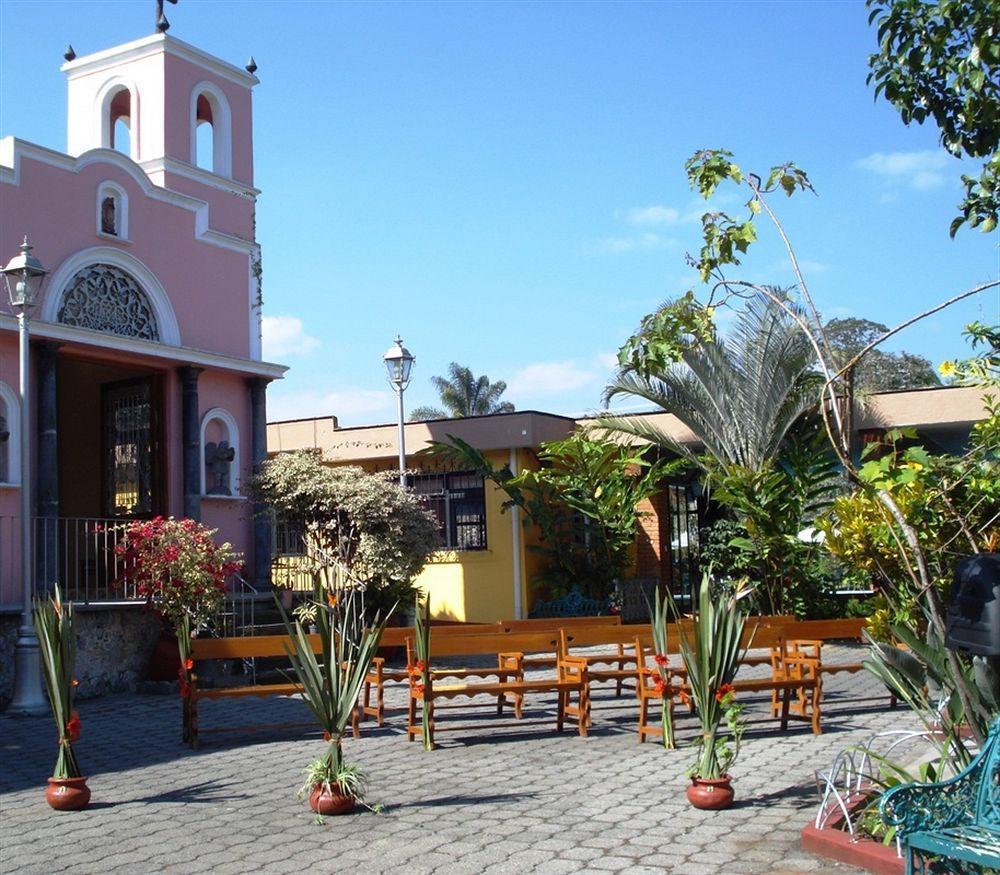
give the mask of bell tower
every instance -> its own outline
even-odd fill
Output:
[[[129,43],[68,61],[61,67],[68,77],[68,153],[75,156],[94,148],[123,148],[123,133],[127,132],[127,154],[152,175],[176,162],[250,187],[253,183],[252,114],[251,90],[260,81],[252,73],[221,60],[165,33],[158,33]],[[207,126],[211,130],[208,138],[199,129]],[[210,154],[198,154],[199,146]]]

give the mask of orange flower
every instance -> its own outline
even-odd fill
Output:
[[[657,666],[661,667],[665,667],[669,665],[669,660],[666,654],[659,653],[655,653],[654,660]]]
[[[657,677],[654,681],[653,688],[661,696],[665,695],[668,687],[667,681],[661,677]]]
[[[80,735],[81,725],[77,711],[72,711],[70,720],[66,724],[66,736],[70,742],[76,742]]]
[[[733,684],[729,683],[722,685],[715,693],[716,700],[722,704],[726,698],[730,696],[735,696],[735,688]]]
[[[681,690],[678,694],[679,699],[683,705],[688,706],[691,704],[691,699],[687,692]]]
[[[425,688],[423,683],[417,683],[412,687],[417,694],[422,695]]]
[[[422,674],[426,670],[426,665],[423,660],[419,660],[414,664],[407,665],[407,673],[411,676],[417,676]]]
[[[328,606],[332,607],[336,607],[339,602],[339,596],[328,592],[327,597]]]

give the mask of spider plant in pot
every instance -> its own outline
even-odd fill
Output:
[[[364,623],[364,588],[346,580],[336,589],[326,587],[317,576],[312,599],[300,607],[293,622],[281,610],[292,644],[285,646],[294,675],[302,689],[301,696],[318,721],[328,745],[324,755],[311,763],[307,771],[308,780],[299,795],[309,797],[310,806],[319,815],[341,814],[352,810],[357,802],[363,803],[368,781],[360,767],[344,760],[342,745],[343,736],[355,712],[360,690],[378,648],[383,630],[394,607],[383,620],[377,614],[369,626]],[[315,626],[315,634],[307,632],[309,626]]]
[[[687,789],[687,797],[693,806],[704,809],[728,808],[734,797],[729,770],[737,758],[744,729],[742,706],[736,702],[733,681],[748,647],[741,647],[747,614],[739,609],[737,602],[749,592],[740,586],[731,594],[714,602],[708,574],[703,577],[698,599],[698,611],[690,631],[679,626],[680,650],[687,674],[689,692],[701,729],[697,743],[698,757],[687,771],[692,783]]]
[[[91,792],[80,770],[72,745],[79,737],[81,724],[73,705],[75,691],[78,681],[74,679],[76,648],[73,605],[62,601],[60,591],[56,585],[54,597],[47,599],[35,598],[33,618],[40,649],[41,662],[48,696],[58,733],[58,753],[53,775],[49,778],[45,796],[48,805],[57,810],[80,810],[89,803]]]

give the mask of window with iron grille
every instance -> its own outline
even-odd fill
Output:
[[[304,556],[306,552],[305,548],[304,531],[300,526],[289,523],[279,518],[276,522],[274,529],[275,544],[273,553],[277,556]]]
[[[414,493],[422,498],[425,504],[437,519],[442,549],[461,551],[485,550],[487,546],[485,508],[485,492],[483,476],[474,472],[454,472],[450,473],[409,475],[408,484]]]

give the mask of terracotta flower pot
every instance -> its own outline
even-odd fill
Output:
[[[734,792],[731,785],[731,776],[727,775],[719,779],[704,779],[697,777],[691,777],[692,784],[686,790],[687,799],[694,807],[704,810],[715,810],[727,808],[732,804],[734,797]]]
[[[53,809],[63,811],[70,811],[84,809],[88,804],[91,797],[91,791],[86,785],[87,777],[60,779],[49,777],[45,795],[46,800]]]
[[[345,814],[354,809],[355,801],[352,796],[341,793],[336,785],[327,786],[322,784],[313,785],[309,800],[312,810],[321,815],[326,816]]]

